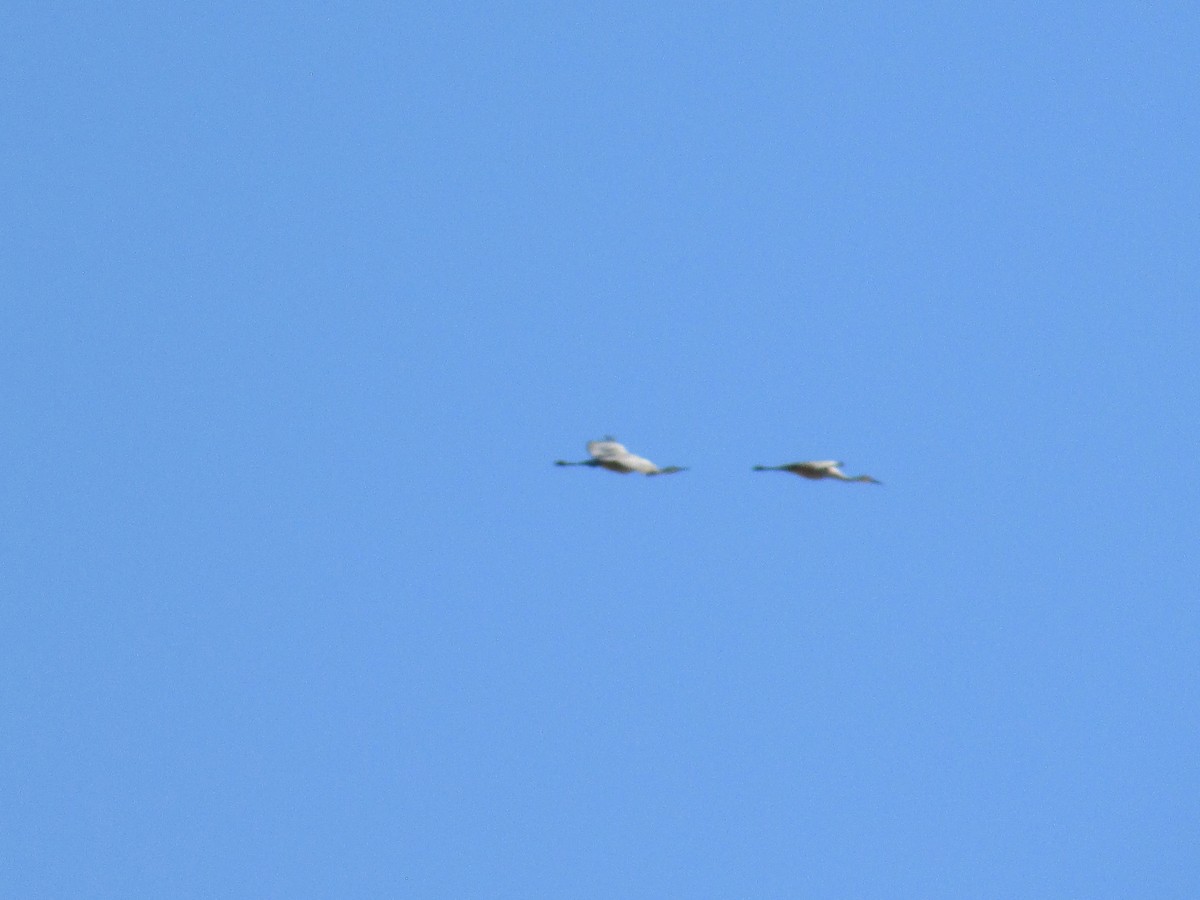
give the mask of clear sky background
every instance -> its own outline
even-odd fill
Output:
[[[1200,490],[1197,486],[1200,241],[1200,8],[1193,3],[313,3],[15,3],[1,12],[0,464],[0,893],[9,897],[1013,898],[1200,897]],[[666,479],[551,466],[608,433],[658,463],[693,467]],[[751,465],[834,457],[885,486],[811,482]]]

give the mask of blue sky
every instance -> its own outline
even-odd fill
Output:
[[[1196,475],[1200,148],[1195,112],[1200,14],[1192,4],[671,4],[208,3],[14,4],[4,11],[0,90],[4,301],[0,305],[0,496],[7,524],[0,548],[0,888],[12,897],[1194,897],[1200,894],[1200,607]],[[606,433],[681,475],[654,479],[551,466]],[[749,466],[834,457],[886,486],[810,482]]]

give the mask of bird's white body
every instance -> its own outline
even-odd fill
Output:
[[[839,461],[826,460],[824,461],[810,461],[806,463],[807,467],[822,473],[820,477],[829,477],[844,480],[848,480],[848,476],[839,468],[843,463]]]
[[[673,466],[662,468],[645,458],[629,452],[625,446],[610,438],[588,442],[586,448],[592,459],[574,463],[558,460],[555,465],[581,465],[601,468],[622,474],[636,472],[652,476],[683,471],[681,467]]]
[[[617,442],[609,440],[589,442],[586,448],[588,452],[596,461],[599,466],[608,470],[625,474],[636,472],[650,474],[658,471],[658,466],[649,460],[628,451],[625,446]]]

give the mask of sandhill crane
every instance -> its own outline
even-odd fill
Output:
[[[805,461],[776,466],[765,466],[757,465],[753,467],[753,471],[786,471],[808,479],[818,480],[828,478],[851,482],[863,482],[877,484],[882,483],[868,475],[848,476],[838,468],[844,464],[839,461]]]
[[[585,446],[592,459],[576,462],[559,460],[554,463],[558,466],[583,466],[598,467],[623,474],[634,472],[640,472],[650,476],[669,474],[687,470],[683,467],[675,466],[660,468],[649,460],[631,453],[625,447],[610,436],[606,436],[603,440],[590,442]]]

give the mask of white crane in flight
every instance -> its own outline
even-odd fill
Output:
[[[850,482],[861,482],[877,484],[883,483],[868,475],[848,476],[840,470],[841,461],[827,461],[798,462],[775,466],[765,466],[757,465],[753,467],[753,471],[786,471],[808,479],[816,480],[828,478]]]
[[[669,474],[686,470],[686,467],[670,466],[661,469],[649,460],[631,453],[625,447],[609,435],[602,440],[589,442],[585,447],[592,458],[579,462],[555,461],[556,466],[581,466],[598,467],[623,474],[638,472],[651,476]]]

